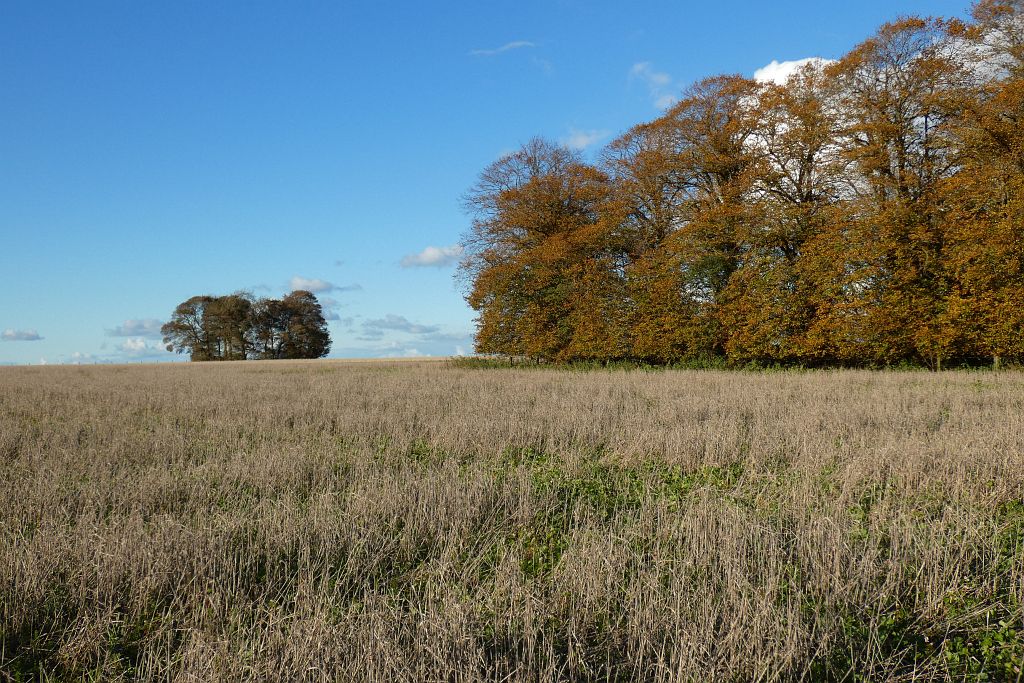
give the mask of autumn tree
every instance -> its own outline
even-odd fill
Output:
[[[624,220],[620,233],[625,250],[631,356],[661,363],[719,353],[723,348],[717,317],[722,295],[740,263],[742,226],[752,157],[748,145],[754,122],[748,111],[748,101],[756,88],[756,83],[739,77],[725,76],[703,80],[685,91],[680,101],[656,121],[632,129],[610,145],[603,160],[614,180]]]
[[[673,362],[698,353],[707,343],[694,334],[701,316],[700,303],[688,295],[686,289],[686,265],[670,239],[687,218],[691,198],[686,181],[680,172],[677,149],[667,127],[657,122],[637,126],[610,144],[603,156],[603,164],[612,179],[621,213],[620,235],[623,248],[625,292],[623,314],[627,332],[628,356],[658,363]]]
[[[944,97],[959,75],[945,39],[947,24],[935,19],[908,18],[882,26],[874,36],[855,48],[831,72],[842,88],[841,106],[846,121],[839,138],[850,165],[847,227],[853,232],[844,239],[849,248],[844,265],[848,273],[841,304],[832,310],[842,314],[831,321],[844,356],[880,363],[919,358],[940,366],[944,354],[928,327],[944,306],[949,289],[941,264],[944,241],[941,198],[936,191],[942,181],[956,171],[956,154],[948,130],[950,114]]]
[[[741,200],[746,207],[742,229],[742,256],[719,315],[726,330],[726,353],[739,360],[819,362],[830,353],[813,334],[820,310],[827,304],[821,295],[829,289],[831,260],[820,248],[833,239],[831,210],[841,198],[847,164],[837,140],[840,123],[838,91],[824,64],[812,61],[781,84],[763,83],[745,100],[746,116],[754,125],[746,143],[748,178]]]
[[[944,186],[949,209],[946,217],[948,249],[944,263],[954,290],[944,324],[949,341],[980,357],[988,357],[997,365],[1006,357],[1024,357],[1024,248],[1024,4],[1015,1],[987,0],[974,6],[974,26],[954,26],[950,38],[958,44],[968,78],[950,94],[959,111],[952,128],[960,151],[961,171]]]
[[[613,197],[607,175],[582,161],[574,151],[536,138],[515,153],[503,157],[486,169],[465,200],[474,217],[471,234],[466,238],[462,272],[472,283],[467,300],[479,314],[476,347],[481,352],[563,360],[584,357],[615,355],[618,332],[604,324],[599,331],[593,318],[572,313],[584,302],[600,302],[606,314],[601,321],[615,321],[611,308],[618,306],[616,258],[619,250],[614,236],[618,221],[604,219],[603,212],[612,205]],[[595,258],[605,266],[595,270],[586,263]],[[578,334],[587,336],[591,341],[573,340]],[[599,342],[601,350],[589,347]]]

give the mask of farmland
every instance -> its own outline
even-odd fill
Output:
[[[618,680],[1021,680],[1024,647],[1024,375],[1018,372],[822,372],[614,371],[465,367],[447,362],[270,361],[257,363],[2,368],[0,379],[0,679],[477,681]]]

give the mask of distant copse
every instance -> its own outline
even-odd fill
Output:
[[[297,289],[281,299],[255,298],[244,292],[223,296],[204,295],[191,297],[176,307],[169,322],[162,326],[161,331],[168,351],[188,353],[193,361],[221,360],[321,358],[330,351],[330,338],[321,305],[312,292]]]

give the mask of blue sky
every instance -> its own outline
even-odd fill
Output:
[[[280,296],[296,284],[314,289],[329,305],[334,358],[469,352],[474,318],[453,278],[450,249],[469,226],[459,199],[488,163],[537,134],[595,151],[628,126],[657,117],[660,104],[695,80],[718,73],[751,74],[771,62],[841,55],[884,22],[902,14],[964,15],[967,0],[904,0],[844,2],[538,2],[56,2],[11,0],[0,8],[0,364],[174,360],[161,349],[155,330],[179,302],[195,294],[249,290],[258,296]]]

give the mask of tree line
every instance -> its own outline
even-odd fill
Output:
[[[460,270],[468,285],[467,301],[477,312],[476,351],[566,362],[625,359],[667,364],[715,357],[740,362],[881,366],[907,362],[942,369],[942,365],[1024,359],[1024,1],[984,0],[974,6],[970,21],[910,17],[887,24],[837,62],[810,62],[782,84],[759,82],[738,76],[716,76],[693,84],[661,117],[628,130],[590,162],[565,147],[537,138],[487,167],[465,199],[473,219]]]
[[[328,355],[331,342],[321,305],[313,293],[298,289],[280,299],[264,298],[256,299],[244,292],[223,296],[200,295],[192,297],[176,307],[169,321],[162,326],[163,341],[168,351],[188,353],[192,361],[263,359],[288,359],[319,358]]]

